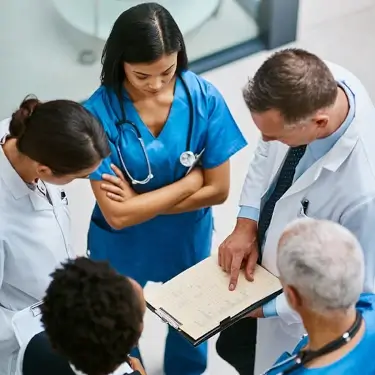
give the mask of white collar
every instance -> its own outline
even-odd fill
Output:
[[[24,196],[29,195],[30,190],[15,170],[5,155],[2,146],[8,133],[8,129],[1,129],[8,120],[0,121],[0,132],[1,130],[0,139],[1,139],[0,146],[0,167],[1,175],[0,177],[8,188],[15,199],[18,199]]]
[[[129,364],[125,362],[119,367],[118,367],[116,371],[111,374],[107,374],[110,375],[118,375],[131,374],[133,371]],[[72,370],[73,370],[76,375],[86,375],[84,374],[76,369],[75,369],[73,365],[71,365]]]

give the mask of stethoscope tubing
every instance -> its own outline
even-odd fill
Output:
[[[120,95],[118,95],[118,99],[122,116],[121,120],[117,121],[115,125],[116,125],[118,136],[116,140],[115,145],[119,158],[125,173],[129,178],[132,184],[147,184],[153,177],[151,165],[146,148],[145,144],[143,140],[140,132],[136,124],[128,120],[127,121],[124,105],[121,99]],[[124,159],[121,152],[120,141],[121,136],[121,132],[120,127],[126,124],[130,125],[134,131],[137,138],[140,143],[147,165],[148,173],[145,179],[141,180],[134,179],[127,167]],[[192,97],[187,85],[180,73],[177,77],[181,80],[184,87],[185,92],[187,96],[189,104],[189,121],[188,134],[187,136],[185,153],[191,152],[192,136],[193,129],[194,123],[194,111]]]

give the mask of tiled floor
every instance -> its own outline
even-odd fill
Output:
[[[43,99],[61,97],[81,100],[97,87],[100,67],[98,63],[91,66],[80,66],[76,60],[78,50],[89,41],[82,36],[66,29],[66,25],[57,17],[47,0],[33,0],[35,1],[12,0],[7,3],[5,10],[3,1],[0,16],[0,87],[2,92],[0,104],[0,117],[4,119],[26,94],[31,92]],[[299,40],[295,45],[308,49],[324,58],[343,65],[353,71],[366,85],[371,94],[375,99],[375,49],[374,45],[375,21],[375,4],[373,0],[301,0],[301,10]],[[215,209],[217,239],[218,243],[231,231],[237,211],[237,202],[241,187],[258,134],[253,125],[241,97],[241,89],[248,77],[254,73],[269,52],[264,52],[205,74],[205,77],[214,83],[224,95],[234,116],[249,141],[249,147],[233,158],[231,195],[225,204]],[[74,239],[77,252],[82,253],[85,248],[85,238],[93,199],[87,183],[82,181],[71,184],[68,188],[73,216]],[[150,375],[161,374],[163,345],[161,345],[165,332],[165,327],[149,313],[146,320],[146,328],[141,344],[148,369]],[[209,370],[211,375],[222,374],[231,375],[235,372],[216,356],[213,339],[210,343]]]

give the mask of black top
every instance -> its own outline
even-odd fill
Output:
[[[67,360],[54,351],[45,332],[41,332],[31,340],[26,349],[23,360],[23,366],[22,370],[24,375],[76,375]],[[137,371],[130,373],[130,375],[142,375]]]

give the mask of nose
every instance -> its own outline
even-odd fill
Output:
[[[150,90],[155,91],[157,91],[161,89],[163,85],[163,83],[162,79],[158,77],[152,80],[149,85]]]

